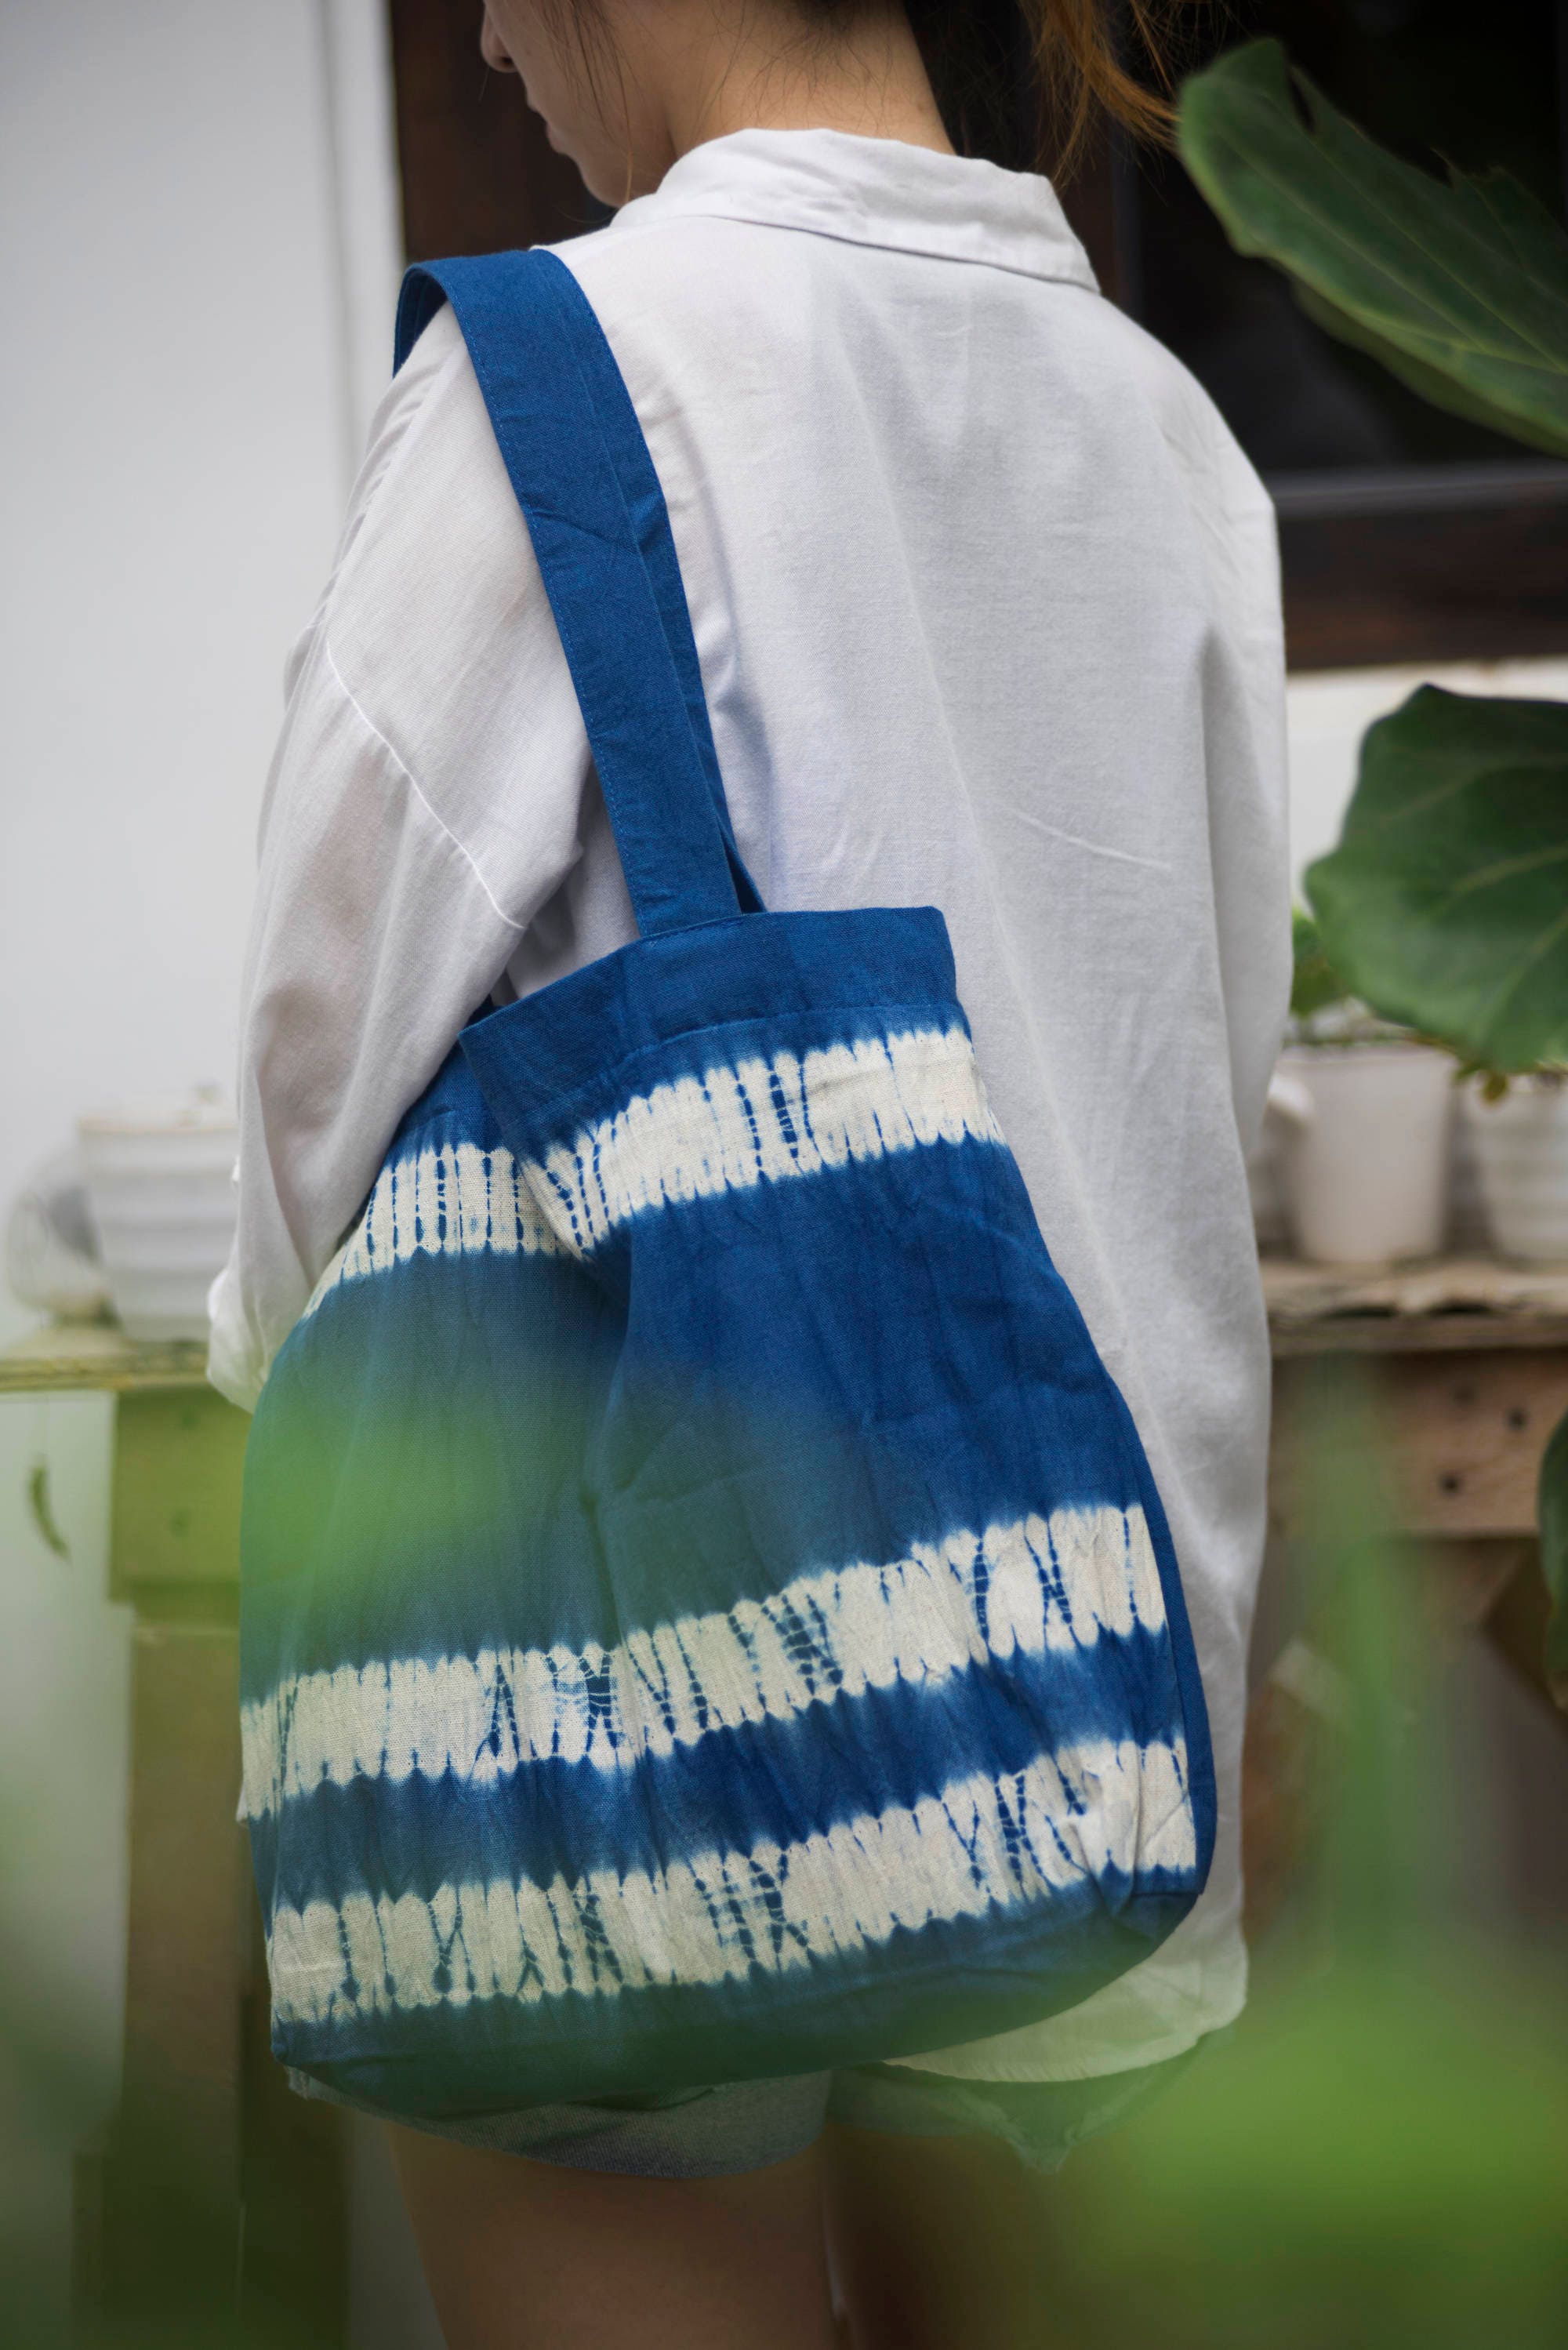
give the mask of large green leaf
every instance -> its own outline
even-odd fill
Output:
[[[1568,1420],[1566,1417],[1556,1428],[1543,1457],[1540,1479],[1538,1512],[1542,1567],[1552,1602],[1545,1643],[1545,1661],[1549,1680],[1559,1703],[1568,1707]]]
[[[1350,989],[1382,1015],[1443,1040],[1465,1059],[1505,1073],[1568,1063],[1568,705],[1459,695],[1424,686],[1364,738],[1358,780],[1338,847],[1310,868],[1305,885],[1325,952]]]
[[[1384,151],[1291,69],[1281,44],[1267,39],[1238,47],[1184,85],[1178,133],[1182,159],[1239,251],[1266,258],[1289,273],[1311,314],[1330,331],[1366,350],[1428,400],[1552,452],[1568,454],[1568,236],[1530,192],[1503,171],[1440,181]]]

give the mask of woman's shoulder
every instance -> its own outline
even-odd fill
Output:
[[[340,616],[344,636],[367,606],[384,618],[383,606],[409,612],[431,598],[448,604],[467,590],[484,601],[494,571],[514,584],[523,549],[523,529],[460,328],[449,306],[432,317],[390,381],[372,419],[321,611]]]
[[[431,428],[468,411],[477,397],[460,328],[450,307],[443,307],[427,324],[400,367],[393,373],[370,421],[365,451],[349,503],[348,536],[376,503],[379,491],[405,459],[410,444]]]
[[[1106,373],[1116,378],[1136,400],[1191,486],[1201,491],[1207,504],[1216,504],[1237,520],[1260,519],[1272,523],[1272,506],[1267,492],[1214,400],[1188,366],[1164,344],[1109,300],[1096,303],[1096,322]]]

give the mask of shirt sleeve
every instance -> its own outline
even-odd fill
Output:
[[[1242,1145],[1250,1149],[1259,1129],[1288,1011],[1292,959],[1285,668],[1280,561],[1274,509],[1262,484],[1207,397],[1187,386],[1188,422],[1200,454],[1194,463],[1194,514],[1207,537],[1214,621],[1204,667],[1204,723],[1208,779],[1210,871],[1233,1101]]]
[[[235,1404],[253,1409],[272,1360],[360,1209],[401,1115],[439,1067],[468,1015],[494,985],[536,911],[561,884],[576,858],[587,750],[533,555],[451,312],[427,328],[379,413],[326,596],[289,663],[286,718],[265,795],[241,1013],[237,1227],[231,1255],[211,1295],[210,1380]]]
[[[1207,617],[1201,678],[1210,877],[1229,1071],[1238,1134],[1245,1150],[1256,1139],[1288,1012],[1292,956],[1285,664],[1281,571],[1275,513],[1268,493],[1209,395],[1166,349],[1130,327],[1143,384],[1160,420],[1167,449],[1184,482],[1194,542],[1202,551]]]
[[[1234,670],[1210,664],[1209,710],[1211,868],[1233,1093],[1242,1146],[1251,1149],[1259,1130],[1289,1008],[1292,955],[1285,662],[1277,531],[1272,505],[1244,459],[1229,448],[1231,551],[1220,594]]]

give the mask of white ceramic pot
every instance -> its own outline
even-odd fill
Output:
[[[1495,1248],[1504,1256],[1529,1262],[1568,1261],[1568,1083],[1526,1079],[1514,1080],[1501,1100],[1488,1105],[1477,1086],[1464,1090],[1464,1118],[1476,1161],[1482,1203]]]
[[[1435,1253],[1442,1243],[1446,1217],[1453,1065],[1445,1055],[1419,1045],[1392,1042],[1287,1049],[1279,1065],[1269,1101],[1282,1133],[1282,1174],[1291,1228],[1299,1254],[1312,1262],[1361,1266]]]
[[[115,1311],[130,1337],[150,1340],[202,1339],[207,1335],[206,1291],[226,1260],[235,1222],[235,1195],[232,1176],[238,1146],[234,1113],[210,1095],[199,1095],[187,1101],[151,1108],[90,1115],[78,1119],[78,1138],[89,1200]]]

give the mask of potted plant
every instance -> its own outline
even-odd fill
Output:
[[[1290,1030],[1268,1099],[1277,1134],[1280,1187],[1291,1233],[1299,1254],[1315,1263],[1363,1265],[1433,1253],[1441,1243],[1445,1220],[1452,1067],[1444,1055],[1401,1027],[1379,1018],[1352,993],[1326,955],[1316,921],[1299,909],[1294,917],[1294,954]]]
[[[1553,1198],[1564,1177],[1563,1071],[1568,1070],[1568,705],[1456,694],[1426,686],[1368,732],[1340,843],[1308,871],[1307,895],[1328,953],[1355,994],[1378,1014],[1442,1041],[1478,1078],[1482,1102],[1469,1111],[1494,1223],[1505,1246],[1527,1233],[1511,1202]],[[1181,156],[1237,248],[1282,267],[1310,316],[1432,401],[1559,457],[1568,457],[1568,235],[1542,203],[1506,171],[1438,178],[1381,151],[1291,68],[1277,41],[1241,46],[1185,85],[1179,120]],[[1547,1445],[1541,1478],[1541,1559],[1552,1602],[1545,1643],[1547,1672],[1568,1686],[1568,1419]],[[1550,1219],[1539,1211],[1529,1221],[1530,1251],[1545,1244]]]
[[[1336,849],[1310,868],[1306,884],[1315,917],[1334,954],[1367,1003],[1443,1040],[1466,1074],[1463,1114],[1484,1214],[1499,1253],[1530,1261],[1568,1261],[1568,709],[1553,702],[1458,695],[1424,686],[1364,738],[1355,792]]]

